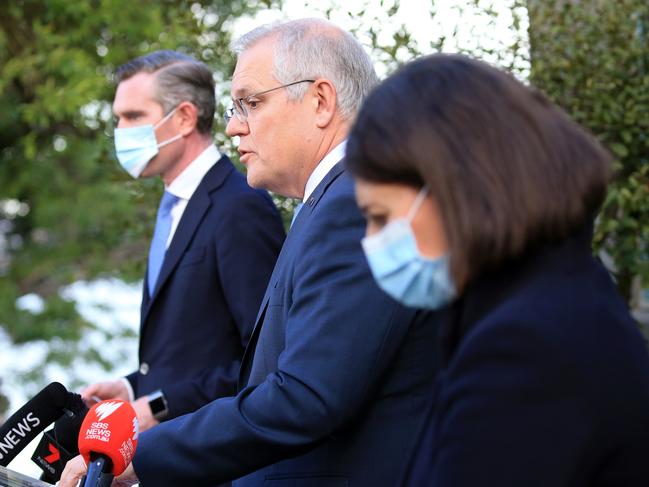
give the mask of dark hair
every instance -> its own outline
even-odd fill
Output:
[[[201,133],[210,133],[213,124],[215,108],[215,93],[212,73],[206,65],[185,54],[169,50],[161,50],[134,59],[120,66],[115,73],[115,77],[118,83],[127,79],[141,72],[156,73],[156,92],[154,96],[166,114],[183,101],[188,101],[195,105],[198,111],[197,129]]]
[[[451,272],[456,283],[465,283],[481,272],[518,256],[540,241],[559,241],[592,220],[604,197],[611,167],[610,156],[595,139],[537,91],[525,86],[510,75],[479,61],[464,56],[436,54],[413,61],[382,83],[367,99],[351,132],[346,151],[346,165],[355,177],[371,182],[408,184],[417,187],[428,185],[440,211],[450,251]]]

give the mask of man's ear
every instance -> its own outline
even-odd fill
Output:
[[[198,121],[198,109],[192,102],[183,102],[176,108],[176,116],[179,121],[180,132],[183,136],[187,136],[196,129]]]
[[[330,124],[336,112],[337,95],[336,90],[331,81],[327,79],[318,79],[313,84],[310,91],[316,111],[316,124],[318,128],[324,128]]]

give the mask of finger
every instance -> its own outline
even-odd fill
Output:
[[[82,390],[81,390],[80,394],[84,400],[90,400],[92,396],[97,396],[99,388],[99,384],[92,384],[87,386]]]
[[[61,487],[75,487],[79,482],[85,473],[86,469],[85,463],[81,457],[76,457],[69,461],[65,466],[62,474],[61,479],[58,485]]]
[[[132,464],[129,464],[125,470],[121,475],[117,477],[113,480],[112,487],[129,487],[135,484],[139,481],[135,472],[133,468]]]

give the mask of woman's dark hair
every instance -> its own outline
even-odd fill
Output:
[[[451,273],[456,283],[464,283],[483,271],[521,254],[537,242],[561,240],[593,218],[604,198],[611,167],[610,156],[595,139],[540,93],[524,85],[508,74],[479,61],[462,56],[437,54],[415,60],[390,77],[371,93],[360,111],[347,144],[346,165],[355,177],[375,183],[401,183],[418,187],[427,184],[440,210],[450,251]]]

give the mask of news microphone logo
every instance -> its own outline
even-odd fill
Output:
[[[66,462],[76,456],[72,453],[67,451],[63,446],[59,445],[53,435],[53,430],[44,432],[43,436],[40,442],[37,446],[31,459],[41,468],[46,476],[41,480],[46,480],[52,484],[59,480]]]
[[[61,455],[60,454],[59,448],[58,450],[52,443],[48,444],[48,448],[50,452],[50,454],[44,457],[45,461],[49,464],[51,464],[59,460],[60,460]]]
[[[132,422],[133,440],[137,440],[139,436],[139,423],[137,419],[137,417],[135,417]]]
[[[79,451],[88,464],[98,457],[105,457],[110,460],[110,473],[117,475],[121,474],[132,460],[137,445],[138,435],[138,424],[136,414],[130,403],[119,400],[110,400],[95,404],[89,411],[81,427],[79,438]]]
[[[65,464],[79,453],[77,447],[80,428],[88,410],[80,395],[69,392],[67,404],[64,408],[64,414],[55,421],[52,429],[45,431],[31,458],[40,468],[43,472],[40,479],[53,484],[60,480]]]
[[[6,432],[0,440],[0,461],[11,454],[13,449],[17,447],[24,438],[28,437],[31,432],[38,429],[42,423],[38,417],[34,413],[30,411],[23,418],[18,418],[14,425],[10,428],[7,428]]]
[[[103,421],[109,416],[124,403],[115,401],[106,401],[98,404],[96,410],[97,416],[99,421]]]
[[[58,419],[63,413],[68,400],[68,392],[62,384],[54,382],[47,386],[8,419],[0,428],[0,466],[6,467],[17,454],[51,423]]]

